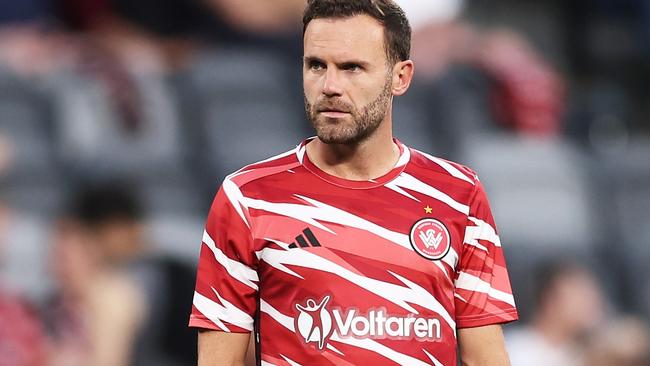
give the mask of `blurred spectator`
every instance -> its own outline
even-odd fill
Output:
[[[645,366],[650,365],[650,330],[643,319],[632,317],[627,317],[604,324],[595,334],[593,338],[589,341],[586,361],[586,365],[593,366]]]
[[[538,284],[536,290],[537,299],[535,311],[531,323],[506,333],[506,339],[511,361],[513,366],[535,366],[539,365],[568,366],[578,366],[583,364],[583,341],[587,335],[602,323],[604,307],[603,295],[595,277],[589,270],[577,264],[561,262],[554,262],[541,266],[537,274]]]
[[[62,69],[71,62],[71,58],[74,53],[73,42],[61,32],[49,29],[38,23],[18,23],[0,28],[0,69],[6,69],[21,76],[33,79],[49,76]]]
[[[134,359],[135,341],[144,320],[144,296],[126,270],[126,266],[141,250],[141,243],[133,242],[132,237],[138,229],[132,218],[138,212],[126,196],[116,191],[89,191],[82,195],[74,208],[73,218],[60,221],[54,239],[53,269],[59,284],[57,295],[47,312],[55,351],[52,355],[52,363],[56,366],[97,365],[116,366],[132,364]]]
[[[300,21],[306,2],[303,0],[273,0],[261,2],[254,0],[205,0],[207,4],[213,8],[217,14],[231,26],[236,28],[243,32],[263,34],[264,33],[272,33],[276,34],[298,32],[300,28]]]
[[[0,366],[37,366],[44,365],[46,361],[46,340],[40,320],[33,309],[22,299],[4,286],[4,281],[0,277]],[[11,211],[0,201],[0,269],[4,264],[3,250],[5,242],[5,232],[10,221]]]
[[[55,110],[57,141],[61,159],[71,171],[84,177],[109,177],[117,175],[144,176],[147,180],[154,174],[159,182],[181,170],[179,166],[185,147],[181,142],[183,137],[181,114],[173,87],[174,76],[183,69],[192,58],[197,44],[192,36],[193,30],[191,22],[194,3],[177,0],[151,3],[146,1],[131,2],[119,0],[60,0],[60,16],[66,26],[77,35],[70,38],[72,45],[69,66],[50,80],[49,86],[55,93]]]
[[[54,356],[57,365],[105,365],[109,366],[130,365],[183,365],[195,362],[195,335],[186,327],[186,315],[190,308],[193,279],[192,270],[171,259],[162,259],[149,252],[144,238],[141,209],[129,186],[114,182],[84,189],[75,202],[71,218],[60,221],[55,239],[54,269],[60,286],[57,296],[50,308],[49,317],[56,348],[60,350]]]
[[[213,37],[220,44],[240,46],[254,46],[260,48],[275,48],[285,52],[289,52],[295,63],[299,61],[298,57],[301,44],[301,17],[306,3],[305,0],[269,0],[265,1],[247,0],[202,0],[212,11],[211,25],[209,28]]]
[[[439,0],[431,2],[416,2],[409,0],[397,0],[405,9],[414,27],[412,57],[416,63],[418,76],[435,80],[439,78],[455,65],[467,65],[482,71],[491,82],[490,96],[492,107],[493,118],[505,128],[525,134],[540,136],[558,135],[562,130],[565,99],[565,87],[563,79],[544,58],[529,43],[522,35],[510,29],[492,29],[478,26],[460,18],[464,2],[460,0]]]

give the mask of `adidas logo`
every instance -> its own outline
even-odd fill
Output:
[[[313,233],[309,228],[303,229],[303,234],[296,236],[295,241],[289,245],[289,249],[294,249],[300,247],[304,248],[307,247],[320,247],[321,245]]]

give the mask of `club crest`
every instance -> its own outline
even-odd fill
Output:
[[[443,223],[438,220],[430,218],[424,218],[415,223],[412,228],[410,234],[410,242],[415,251],[425,258],[433,260],[437,260],[441,259],[448,253],[451,246],[451,238],[449,232]]]

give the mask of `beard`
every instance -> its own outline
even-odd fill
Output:
[[[378,97],[369,103],[360,110],[336,97],[332,98],[326,97],[319,98],[313,106],[304,94],[305,111],[320,140],[328,144],[341,144],[345,145],[356,144],[363,141],[373,134],[381,124],[386,115],[392,95],[391,91],[392,79],[388,77],[384,86]],[[349,116],[342,118],[332,118],[319,115],[318,111],[324,108],[333,109],[348,112]]]

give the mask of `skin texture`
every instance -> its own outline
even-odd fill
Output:
[[[242,366],[246,365],[245,360],[250,338],[250,333],[229,333],[217,331],[200,331],[198,337],[198,366]]]
[[[506,351],[501,325],[489,325],[481,327],[458,329],[458,339],[462,364],[465,366],[510,366],[510,362]]]
[[[399,149],[393,141],[392,130],[392,99],[407,92],[413,76],[414,68],[411,59],[394,63],[388,61],[384,43],[384,30],[379,22],[365,14],[343,19],[316,19],[309,23],[304,38],[303,82],[306,112],[319,137],[307,144],[307,155],[314,164],[329,174],[351,180],[367,180],[379,177],[389,172],[399,159]],[[461,350],[464,365],[498,366],[509,365],[500,326],[489,326],[458,331],[462,341]],[[243,365],[250,335],[234,334],[212,331],[206,331],[199,334],[199,366],[218,365]]]

